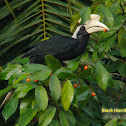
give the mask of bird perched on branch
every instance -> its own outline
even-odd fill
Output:
[[[43,41],[41,41],[29,47],[24,50],[23,51],[24,55],[23,58],[25,57],[29,57],[30,61],[30,63],[43,63],[45,59],[44,60],[44,56],[48,54],[53,55],[53,56],[61,61],[74,59],[75,58],[84,52],[88,42],[90,33],[99,31],[103,31],[105,32],[109,30],[109,28],[105,25],[103,23],[99,22],[100,16],[95,14],[91,14],[90,19],[84,24],[77,27],[72,37],[72,38],[65,36],[54,36],[47,40]]]
[[[72,34],[72,38],[65,36],[54,36],[47,40],[43,41],[41,41],[29,47],[24,50],[23,49],[24,56],[22,57],[29,57],[30,61],[30,63],[43,63],[45,59],[44,60],[44,56],[48,54],[53,55],[53,56],[61,61],[74,59],[75,58],[80,55],[84,52],[88,42],[90,33],[96,32],[99,31],[103,31],[105,32],[109,30],[109,28],[105,25],[103,23],[99,22],[100,16],[95,14],[91,14],[90,19],[84,24],[77,27],[73,35]],[[8,100],[12,93],[10,91],[7,96],[1,105],[0,108],[4,107],[3,106]]]

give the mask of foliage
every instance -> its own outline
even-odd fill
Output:
[[[2,27],[0,41],[0,55],[3,55],[8,50],[16,44],[22,43],[22,46],[24,46],[23,42],[27,40],[32,44],[44,38],[57,34],[66,35],[70,36],[69,27],[69,22],[71,31],[75,29],[78,24],[78,20],[82,18],[81,24],[87,21],[91,13],[95,13],[101,15],[101,22],[105,23],[109,27],[110,31],[106,33],[99,32],[91,34],[89,42],[85,52],[78,58],[64,63],[67,65],[63,67],[57,58],[56,60],[53,56],[47,55],[45,57],[45,61],[46,65],[38,64],[27,64],[28,59],[22,59],[18,58],[14,59],[12,63],[7,65],[5,69],[0,68],[1,71],[0,76],[0,80],[8,80],[8,86],[0,91],[0,96],[2,96],[10,90],[14,88],[15,90],[13,95],[10,100],[3,109],[2,114],[5,120],[8,121],[17,110],[19,111],[19,119],[15,121],[15,125],[24,126],[28,125],[55,126],[86,126],[90,125],[92,126],[96,125],[100,126],[104,125],[107,126],[111,125],[115,126],[126,125],[126,121],[124,113],[119,114],[113,113],[108,113],[106,114],[101,112],[102,108],[117,108],[124,109],[126,104],[125,100],[126,92],[125,86],[126,80],[126,38],[126,28],[125,23],[126,19],[125,14],[126,10],[125,5],[125,1],[121,0],[120,1],[108,0],[94,0],[89,8],[78,1],[71,0],[67,3],[62,1],[53,0],[41,1],[32,1],[26,0],[22,1],[14,0],[9,3],[6,1],[6,6],[2,3],[2,8],[0,9],[2,22],[11,12],[15,20],[5,23]],[[86,71],[83,67],[88,64],[88,68]],[[92,91],[96,93],[96,96],[91,96]],[[74,88],[74,84],[78,84],[78,87]],[[29,83],[25,80],[29,78]],[[37,83],[33,80],[39,80]],[[19,63],[25,64],[23,66]],[[69,13],[66,12],[67,8]],[[18,15],[14,14],[18,12]]]

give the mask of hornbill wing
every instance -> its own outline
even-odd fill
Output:
[[[54,55],[54,56],[59,53],[63,53],[74,49],[77,46],[78,42],[77,40],[66,36],[54,36],[49,39],[44,41],[42,41],[37,43],[27,48],[23,51],[26,54],[22,57],[30,57],[38,55],[45,55],[47,54]]]

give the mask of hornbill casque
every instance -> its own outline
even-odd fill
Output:
[[[25,57],[29,57],[30,61],[30,63],[43,63],[45,59],[44,58],[45,55],[48,54],[53,55],[53,56],[61,61],[70,60],[75,58],[84,52],[88,42],[90,33],[99,31],[103,31],[105,32],[109,30],[109,28],[105,25],[103,23],[99,22],[100,16],[95,14],[91,14],[90,19],[83,25],[78,26],[75,31],[71,38],[66,36],[54,36],[47,40],[38,42],[39,43],[34,44],[31,46],[27,48],[23,51],[24,53],[23,59]]]
[[[80,55],[84,52],[88,42],[90,33],[96,32],[99,31],[103,31],[105,32],[109,30],[109,28],[105,25],[103,23],[99,22],[100,16],[95,14],[91,14],[90,17],[90,19],[84,24],[77,27],[73,35],[72,34],[72,38],[65,36],[54,36],[47,40],[38,42],[39,43],[34,44],[31,46],[25,49],[23,52],[24,53],[23,58],[25,57],[29,57],[30,61],[30,63],[43,63],[45,59],[44,60],[44,56],[48,54],[53,55],[53,56],[61,61],[70,60],[75,58]],[[3,106],[8,100],[12,93],[11,91],[10,91],[2,103],[0,108],[4,107]]]

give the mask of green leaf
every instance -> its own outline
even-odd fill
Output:
[[[113,26],[114,22],[114,19],[112,14],[106,7],[101,4],[99,6],[102,13],[104,15],[105,21],[106,22],[108,26]]]
[[[121,64],[122,64],[122,61],[120,60],[116,60],[118,61],[112,62],[112,63],[108,65],[107,70],[110,72],[116,72]]]
[[[49,71],[49,68],[47,66],[39,64],[27,64],[22,66],[24,72],[28,72],[33,73],[41,70],[42,71]]]
[[[70,109],[67,114],[67,115],[69,122],[70,126],[76,126],[76,120],[74,116],[74,115]]]
[[[0,97],[7,92],[12,88],[11,86],[7,86],[7,87],[1,90],[0,91]]]
[[[93,61],[97,61],[98,59],[98,55],[96,51],[94,50],[92,54],[92,59]]]
[[[35,88],[35,85],[28,83],[21,83],[17,88],[15,91],[15,94],[14,92],[15,97],[20,98],[24,97],[27,93],[29,91],[34,88]]]
[[[61,67],[61,64],[59,60],[54,57],[50,55],[46,55],[45,57],[45,61],[48,67],[52,69],[54,71]]]
[[[78,104],[77,100],[78,96],[76,90],[74,90],[74,97],[72,102],[71,105],[77,108],[78,108]]]
[[[106,0],[105,3],[106,7],[110,7],[112,3],[111,0]]]
[[[69,108],[74,96],[74,90],[72,85],[70,81],[71,80],[67,80],[64,84],[62,89],[61,96],[61,100],[63,107],[67,112]]]
[[[79,64],[78,62],[70,61],[69,62],[67,66],[69,68],[73,71],[74,71],[78,68]]]
[[[71,35],[58,29],[59,28],[52,28],[52,25],[51,27],[47,27],[47,30],[51,31],[60,35],[71,37]]]
[[[43,111],[47,108],[48,104],[48,98],[47,93],[44,87],[42,86],[37,86],[35,90],[35,98],[40,109]]]
[[[50,125],[50,123],[54,117],[54,116],[56,112],[56,108],[54,107],[49,107],[44,113],[40,115],[39,120],[39,126],[47,126],[49,123]]]
[[[116,39],[116,36],[115,35],[113,36],[112,37],[108,39],[107,37],[105,41],[104,39],[105,43],[103,44],[102,44],[99,50],[100,50],[100,53],[106,52],[107,53],[112,47],[113,46]]]
[[[116,126],[118,119],[113,119],[111,120],[104,125],[105,126]]]
[[[85,7],[81,8],[81,9],[79,13],[81,17],[81,24],[83,24],[90,18],[91,12],[91,8],[89,7]]]
[[[14,82],[12,86],[14,86],[19,83],[19,82],[30,74],[31,73],[21,73],[21,76],[16,80]]]
[[[37,80],[42,80],[40,81],[47,79],[49,76],[51,72],[49,68],[46,66],[39,64],[25,64],[27,65],[23,65],[23,67],[22,67],[24,72],[26,72],[35,73],[31,75],[33,76],[30,76],[30,80],[32,81]]]
[[[15,61],[22,64],[27,64],[29,62],[29,58],[28,57],[21,59],[23,58],[19,57],[13,60]]]
[[[85,113],[79,110],[78,109],[76,117],[77,119],[77,126],[90,126],[92,120],[88,120],[90,119],[85,115]]]
[[[0,79],[7,80],[13,75],[17,74],[21,72],[21,68],[22,66],[18,64],[13,65],[9,64],[8,64],[7,68],[4,69],[0,74]]]
[[[75,27],[76,27],[78,22],[81,17],[80,16],[78,11],[76,14],[75,12],[72,16],[72,18],[70,24],[70,30],[73,31]]]
[[[126,63],[122,63],[124,64],[121,64],[118,71],[119,71],[119,72],[122,76],[126,76]]]
[[[38,80],[42,81],[46,79],[50,76],[51,71],[48,69],[44,69],[39,71],[38,71],[33,74],[30,78],[31,81]]]
[[[33,101],[35,101],[36,103],[35,105],[37,105],[37,103],[36,101],[35,100],[34,90],[32,90],[28,92],[22,100],[20,104],[20,114],[21,116],[23,112],[26,111],[26,110],[29,106],[30,104],[30,107]],[[33,106],[31,107],[34,108],[36,107],[34,106]]]
[[[113,80],[114,87],[112,87],[118,90],[123,89],[123,88],[125,84],[123,81],[117,80]]]
[[[108,84],[112,83],[112,81],[108,72],[100,62],[97,62],[96,67],[96,77],[97,83],[100,88],[105,91],[108,85]]]
[[[72,71],[70,69],[66,67],[61,67],[63,68],[59,68],[55,73],[56,77],[57,75],[59,79],[63,79],[63,80],[69,77],[76,77],[76,75],[72,73]]]
[[[91,75],[91,70],[93,69],[90,68],[86,70],[85,70],[79,74],[79,78],[84,79],[85,79]]]
[[[60,125],[59,121],[54,119],[55,120],[51,120],[53,121],[48,125],[51,126],[60,126]]]
[[[61,85],[58,78],[56,77],[58,76],[52,75],[51,76],[49,82],[49,89],[50,89],[53,100],[56,102],[59,100],[61,93]]]
[[[82,92],[84,93],[79,94],[78,97],[78,102],[81,101],[87,100],[88,97],[91,92],[91,89],[87,88],[89,89],[84,89],[86,90]]]
[[[120,49],[120,53],[122,57],[126,57],[126,32],[124,28],[121,28],[118,34],[118,42]]]
[[[30,107],[31,108],[26,109],[26,111],[24,111],[21,115],[19,119],[19,121],[18,125],[20,126],[24,126],[28,125],[33,118],[34,116],[35,118],[35,116],[39,110],[36,105],[36,108],[34,110]]]
[[[66,115],[63,111],[60,110],[59,113],[59,118],[61,126],[69,126],[68,119]]]
[[[76,89],[78,96],[78,101],[82,101],[87,100],[88,97],[91,92],[91,90],[86,84]]]
[[[5,120],[7,120],[10,116],[14,114],[18,106],[18,99],[14,98],[12,98],[7,104],[6,103],[2,112],[2,114]]]

